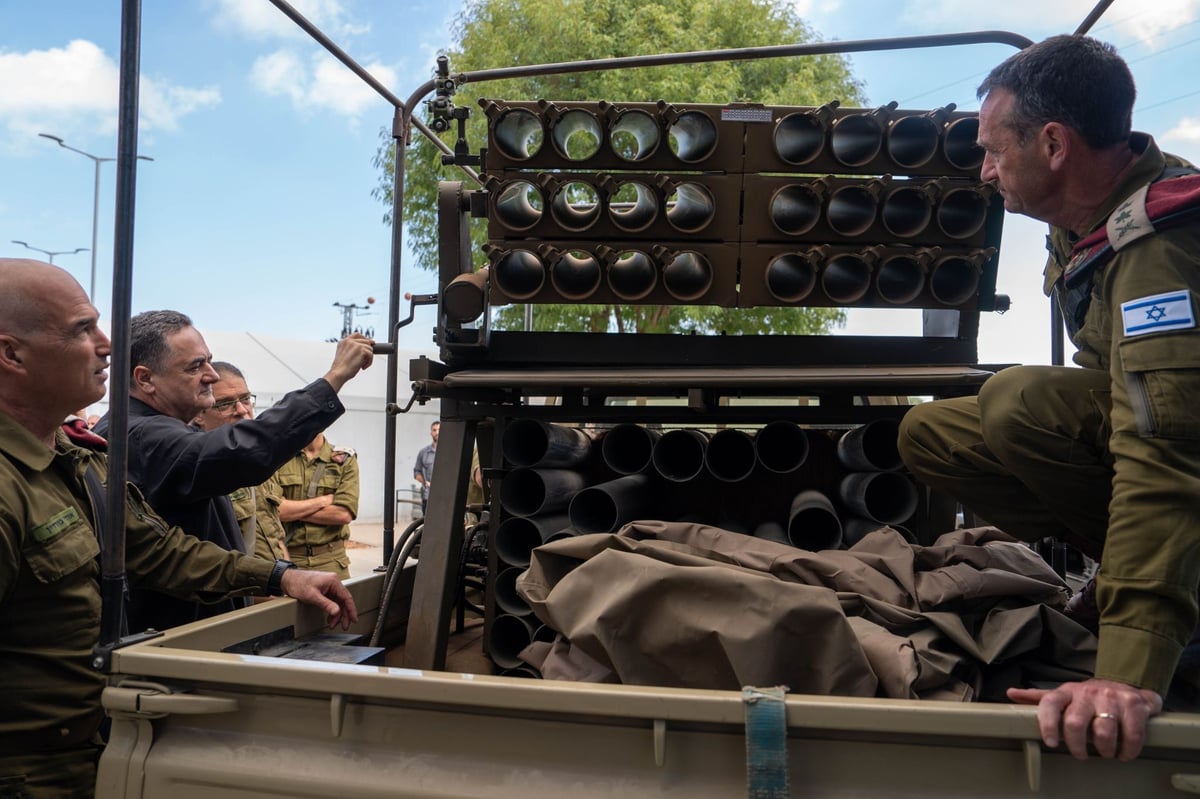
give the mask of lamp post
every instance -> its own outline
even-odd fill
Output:
[[[104,162],[117,160],[112,157],[99,157],[66,144],[62,138],[46,133],[38,133],[39,136],[56,142],[60,147],[80,154],[94,161],[95,170],[93,207],[93,211],[90,284],[89,291],[89,301],[95,302],[96,268],[96,252],[98,228],[98,207],[100,187],[100,166]],[[154,159],[148,156],[138,155],[139,160],[153,161]]]
[[[87,251],[88,248],[79,248],[69,251],[50,251],[29,245],[28,243],[18,240],[12,240],[12,243],[19,244],[29,249],[42,253],[46,255],[50,264],[54,264],[54,256],[64,254],[75,254],[79,252]]]

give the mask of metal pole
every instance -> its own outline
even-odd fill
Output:
[[[115,158],[101,157],[68,145],[61,137],[46,133],[38,133],[39,136],[53,141],[63,148],[79,154],[93,161],[94,169],[93,221],[92,225],[91,270],[89,292],[89,301],[95,304],[95,294],[97,267],[98,219],[98,208],[100,192],[100,181],[101,163],[109,161],[115,161]],[[138,155],[137,160],[154,161],[150,156]]]
[[[118,128],[111,325],[112,330],[111,375],[110,385],[108,478],[101,581],[102,608],[100,641],[94,653],[93,667],[107,672],[111,661],[111,653],[121,638],[124,615],[125,554],[125,491],[128,456],[129,323],[131,302],[137,148],[137,130],[140,66],[141,0],[122,0]]]
[[[94,165],[94,188],[91,257],[91,264],[89,294],[89,301],[95,304],[96,288],[97,262],[98,220],[98,207],[100,192],[100,178],[101,160],[93,157]]]

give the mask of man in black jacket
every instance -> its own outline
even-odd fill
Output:
[[[204,432],[188,424],[202,411],[213,405],[212,386],[220,377],[211,366],[212,356],[203,337],[185,314],[164,310],[140,313],[131,320],[131,362],[128,443],[128,478],[142,491],[150,505],[167,521],[232,551],[249,551],[227,494],[239,488],[261,484],[303,446],[345,412],[336,392],[372,361],[372,341],[356,333],[339,342],[332,365],[324,377],[290,394],[254,419]],[[134,590],[129,605],[130,630],[163,629],[215,615],[242,606],[244,599],[232,599],[212,606],[176,599],[149,590]],[[101,436],[107,435],[109,421],[107,415],[95,428]]]

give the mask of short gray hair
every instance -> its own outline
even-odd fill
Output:
[[[191,319],[184,314],[171,310],[145,311],[132,317],[130,325],[130,367],[131,371],[138,366],[143,366],[159,373],[163,369],[169,349],[166,338],[182,329],[193,326]]]
[[[1136,97],[1134,81],[1128,66],[1111,45],[1086,36],[1060,35],[1046,39],[1011,56],[992,70],[979,87],[976,95],[981,98],[996,88],[1012,92],[1014,99],[1013,111],[1006,123],[1015,133],[1020,144],[1025,144],[1036,130],[1050,122],[1059,122],[1076,131],[1092,148],[1106,148],[1126,141],[1130,136],[1133,104]]]
[[[245,380],[243,372],[231,363],[224,361],[213,361],[211,364],[212,368],[222,377],[229,376]]]

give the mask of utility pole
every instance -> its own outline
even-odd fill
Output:
[[[355,327],[355,315],[356,311],[367,311],[375,301],[375,297],[367,297],[367,305],[358,305],[353,303],[345,304],[347,303],[334,302],[332,305],[337,308],[341,309],[343,317],[342,329],[339,339],[344,338],[355,332],[363,333],[369,337],[373,337],[373,328],[360,329]]]

